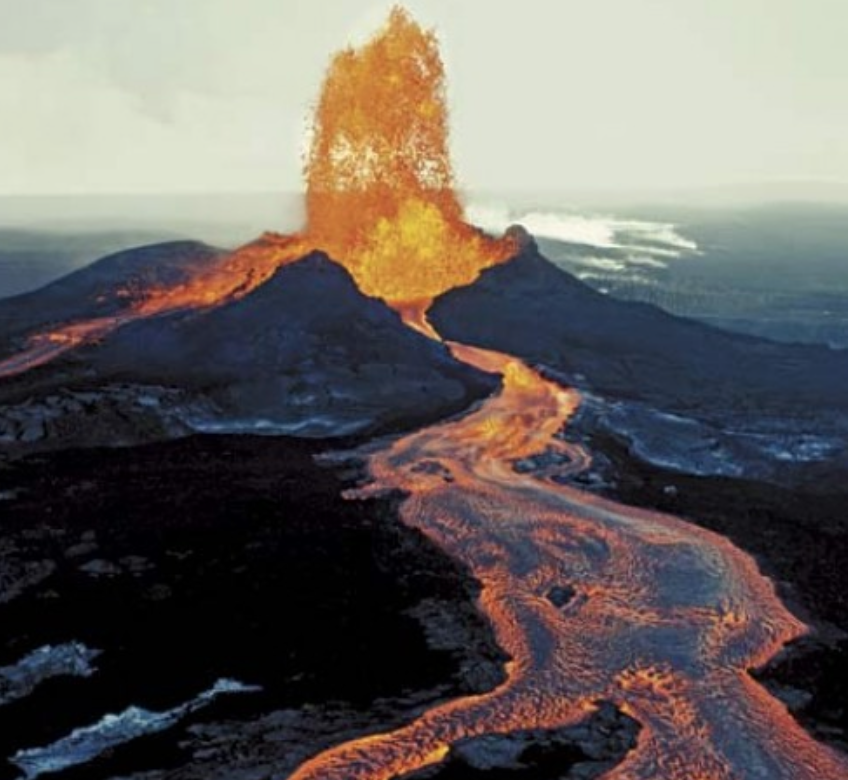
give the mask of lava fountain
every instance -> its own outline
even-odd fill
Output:
[[[394,8],[385,26],[361,50],[347,49],[336,56],[329,68],[313,121],[312,142],[305,165],[307,224],[303,232],[289,237],[270,233],[231,254],[224,262],[180,288],[155,291],[143,307],[146,314],[182,306],[210,306],[245,294],[266,280],[277,268],[313,250],[322,250],[348,270],[363,293],[383,299],[403,313],[420,312],[433,298],[455,287],[472,283],[484,269],[513,257],[517,248],[512,238],[493,239],[466,222],[456,191],[450,156],[444,70],[435,35],[419,27],[402,8]]]
[[[430,300],[452,288],[472,283],[483,269],[512,257],[515,247],[509,239],[492,240],[464,221],[463,210],[457,197],[450,156],[444,69],[434,33],[424,31],[401,8],[394,8],[384,29],[360,50],[346,50],[337,55],[329,69],[315,117],[312,148],[307,161],[307,193],[308,233],[310,240],[346,266],[363,292],[383,299],[401,309],[413,302]]]

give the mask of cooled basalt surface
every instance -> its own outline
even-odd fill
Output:
[[[490,689],[502,679],[503,657],[473,605],[477,585],[419,534],[396,522],[393,497],[365,503],[342,500],[339,472],[313,462],[321,446],[287,439],[207,436],[141,448],[77,451],[38,456],[0,469],[0,569],[3,581],[0,617],[0,752],[5,760],[24,751],[58,745],[75,730],[86,729],[133,708],[181,716],[162,733],[119,743],[112,751],[56,777],[100,778],[165,769],[208,778],[306,758],[341,737],[398,724],[446,697]],[[262,691],[219,695],[191,712],[180,710],[227,678]],[[19,773],[6,763],[0,775],[12,778]],[[88,750],[98,747],[97,734],[87,737]]]

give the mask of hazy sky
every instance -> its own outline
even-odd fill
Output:
[[[477,190],[655,189],[794,179],[848,181],[848,0],[410,0],[406,5],[423,23],[438,28],[448,69],[455,158],[462,184]],[[0,0],[0,193],[246,191],[298,189],[305,122],[332,52],[378,28],[391,3],[368,0]]]

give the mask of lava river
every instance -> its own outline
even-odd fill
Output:
[[[813,740],[746,670],[766,663],[786,643],[807,630],[780,602],[773,587],[749,556],[720,536],[666,515],[625,507],[554,482],[545,473],[518,474],[513,462],[556,447],[574,472],[586,467],[589,455],[556,437],[580,402],[577,394],[551,383],[517,360],[492,352],[453,345],[457,358],[504,375],[504,389],[468,416],[410,434],[370,458],[371,483],[352,497],[395,488],[408,492],[401,517],[467,566],[483,585],[479,606],[494,625],[499,643],[510,656],[506,682],[491,693],[460,699],[436,707],[402,729],[360,739],[324,752],[298,768],[293,780],[387,780],[442,761],[453,742],[463,738],[536,728],[555,729],[585,720],[600,700],[611,701],[642,724],[638,747],[604,777],[628,780],[750,778],[800,780],[848,778],[848,760]],[[562,609],[545,596],[556,586],[571,586],[578,594]]]

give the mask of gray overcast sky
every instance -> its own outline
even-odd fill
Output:
[[[455,158],[462,184],[477,190],[655,189],[794,179],[848,181],[848,0],[410,0],[405,5],[425,24],[438,28],[448,68]],[[0,0],[0,193],[246,191],[298,189],[305,122],[331,54],[345,44],[362,40],[381,23],[392,3],[355,0]]]

